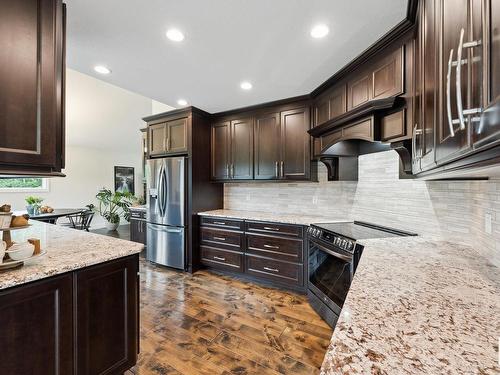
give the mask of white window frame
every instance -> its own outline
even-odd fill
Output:
[[[30,193],[45,192],[49,192],[49,179],[47,178],[43,178],[42,176],[42,187],[36,188],[18,188],[20,187],[12,188],[0,188],[0,193]],[[11,178],[15,178],[17,177],[22,178],[25,176],[14,176]]]

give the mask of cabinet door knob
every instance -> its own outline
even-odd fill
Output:
[[[213,237],[214,240],[225,241],[226,239],[227,238],[214,236]]]
[[[221,261],[224,261],[227,260],[223,257],[214,256],[213,259]]]

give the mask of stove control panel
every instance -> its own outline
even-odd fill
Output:
[[[332,245],[344,250],[353,253],[355,246],[355,241],[352,240],[327,231],[322,230],[316,227],[310,226],[307,230],[308,235],[313,238],[317,238],[322,240]]]

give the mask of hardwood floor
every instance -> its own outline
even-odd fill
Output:
[[[318,373],[333,331],[310,307],[305,296],[295,294],[204,271],[191,275],[151,265],[141,260],[141,352],[138,363],[127,375],[174,374],[313,374]]]

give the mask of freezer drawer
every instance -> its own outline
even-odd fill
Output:
[[[162,265],[184,270],[185,268],[185,228],[147,223],[147,237],[148,241],[147,260]]]

